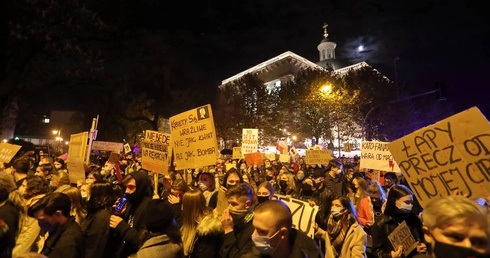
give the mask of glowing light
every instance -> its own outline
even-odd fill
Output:
[[[7,139],[3,139],[3,141],[5,144],[8,140]]]
[[[323,86],[321,86],[323,87],[319,90],[324,93],[328,93],[330,92],[332,87],[331,84],[327,84]]]
[[[51,132],[55,135],[58,134],[59,131],[58,130],[54,130]]]
[[[364,50],[364,48],[361,44],[358,48],[359,53],[360,52]]]

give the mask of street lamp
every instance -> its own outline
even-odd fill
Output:
[[[61,133],[62,129],[58,129],[60,130],[54,130],[52,131],[53,135],[56,135],[56,138],[55,139],[57,143],[57,147],[58,151],[62,152],[62,148],[61,143],[63,140],[62,136],[61,138]]]

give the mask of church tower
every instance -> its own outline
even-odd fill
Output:
[[[324,60],[330,60],[335,59],[335,53],[336,43],[328,39],[328,35],[327,30],[328,24],[324,24],[322,28],[323,28],[324,34],[323,33],[324,38],[317,47],[317,48],[319,52],[319,61],[321,62]]]

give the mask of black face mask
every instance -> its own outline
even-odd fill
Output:
[[[280,188],[282,189],[286,189],[288,185],[287,182],[288,181],[282,181],[282,179],[279,183]]]
[[[267,175],[266,178],[267,181],[270,181],[274,178],[271,176]]]
[[[269,198],[268,196],[258,196],[257,198],[259,203],[262,203],[270,199]]]
[[[480,258],[489,257],[489,254],[482,254],[477,252],[470,248],[461,247],[453,245],[442,243],[438,241],[435,241],[434,249],[433,252],[437,258],[441,258],[439,257],[446,258]]]
[[[302,189],[302,195],[305,196],[312,196],[314,191],[312,190],[312,186],[308,184],[303,184]]]

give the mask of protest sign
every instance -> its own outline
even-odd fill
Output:
[[[400,244],[403,248],[404,256],[407,257],[417,245],[417,242],[413,236],[405,221],[403,221],[388,237],[392,245],[394,250],[396,250]]]
[[[344,143],[343,150],[345,152],[349,152],[353,151],[351,149],[351,144],[349,143]]]
[[[258,152],[254,152],[256,153],[250,153],[244,154],[245,158],[244,156],[247,166],[251,167],[252,166],[255,164],[260,166],[264,164],[262,156],[262,153]]]
[[[242,150],[242,155],[244,155],[248,153],[253,153],[258,152],[258,129],[242,129],[242,146],[241,144]]]
[[[268,153],[265,155],[267,156],[265,157],[271,161],[277,160],[276,159],[276,154],[274,153]]]
[[[114,164],[118,163],[121,156],[120,154],[116,152],[112,152],[109,157],[107,161],[107,163],[114,165]]]
[[[242,159],[243,157],[242,152],[242,148],[241,146],[239,147],[233,147],[232,159]]]
[[[69,174],[68,172],[70,183],[76,184],[79,183],[84,183],[85,181],[85,167],[84,160],[79,157],[72,157],[71,159],[67,160],[67,167],[69,171]]]
[[[291,156],[287,154],[280,154],[279,157],[279,161],[282,163],[290,163],[291,161]]]
[[[132,150],[129,144],[127,143],[126,142],[123,146],[124,150],[124,154],[127,154],[131,152]]]
[[[116,152],[118,153],[123,151],[123,143],[116,142],[98,141],[93,141],[92,144],[92,150],[100,150],[105,151]]]
[[[145,130],[145,139],[141,143],[142,163],[142,168],[147,169],[147,170],[164,174],[168,172],[169,164],[170,160],[169,155],[169,147],[171,140],[170,134],[168,134],[150,130]]]
[[[392,172],[400,172],[400,169],[394,160],[392,155],[388,147],[388,142],[367,141],[363,141],[361,145],[360,168],[376,169],[378,170]]]
[[[310,165],[315,164],[328,164],[331,159],[332,159],[331,152],[330,150],[313,149],[309,149],[307,150],[306,151],[306,164]]]
[[[170,125],[172,141],[172,146],[174,154],[174,160],[178,169],[184,169],[202,167],[216,164],[216,160],[219,154],[211,106],[209,104],[179,114],[170,118]]]
[[[311,207],[308,202],[302,201],[298,199],[292,198],[288,198],[283,195],[274,194],[274,198],[282,201],[287,204],[291,211],[292,215],[293,228],[295,228],[304,232],[313,239],[314,237],[314,231],[315,217],[318,210],[318,206]]]
[[[69,147],[67,161],[71,161],[72,160],[76,162],[80,161],[77,159],[85,160],[86,155],[87,151],[88,139],[88,132],[81,132],[83,133],[73,134],[70,137]]]
[[[2,142],[0,144],[0,162],[9,163],[15,155],[21,148],[23,146],[8,143]]]
[[[389,148],[414,194],[423,207],[432,199],[442,196],[447,196],[454,192],[467,195],[471,198],[490,196],[490,125],[487,120],[477,108],[473,107],[429,126],[418,130],[388,144]]]

